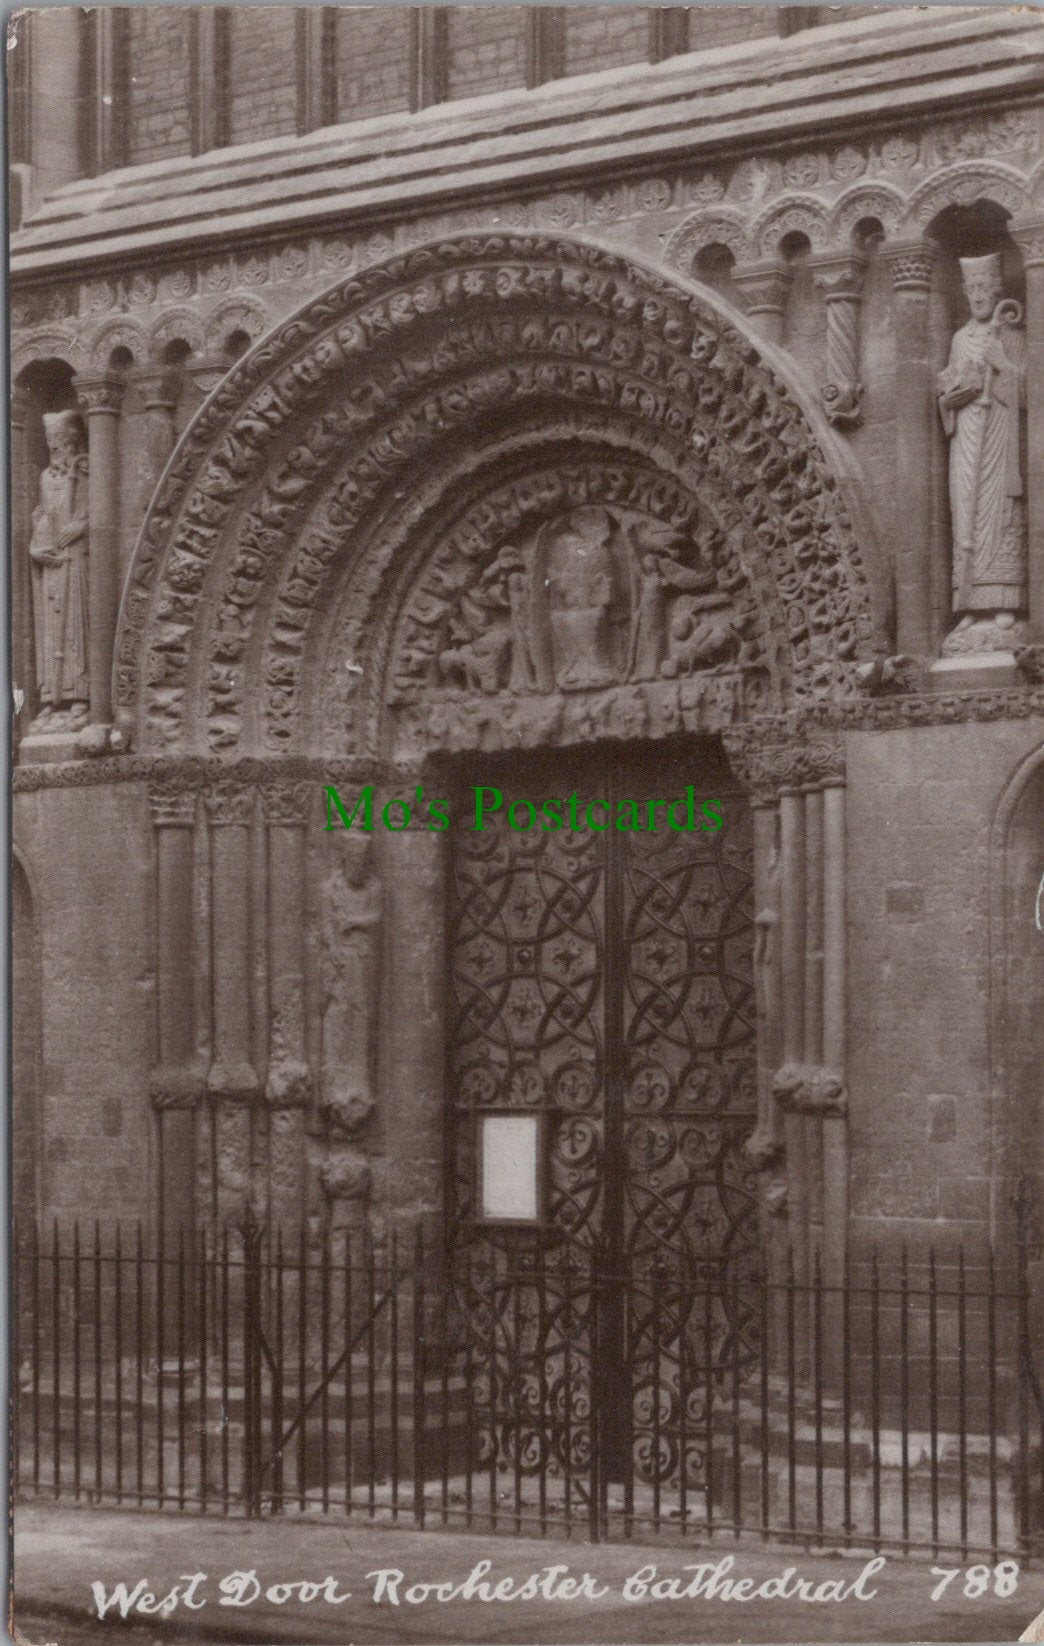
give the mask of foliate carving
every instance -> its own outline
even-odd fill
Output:
[[[817,1065],[803,1064],[788,1064],[779,1069],[773,1079],[773,1094],[784,1109],[824,1116],[841,1116],[847,1112],[848,1098],[843,1077],[834,1071]]]
[[[746,728],[726,733],[723,740],[731,762],[756,802],[770,804],[784,791],[844,785],[846,771],[844,741],[839,736],[809,731],[807,741],[773,745],[760,742],[757,733]]]
[[[381,885],[370,863],[371,843],[365,835],[348,834],[339,845],[344,864],[330,872],[323,884],[322,940],[323,949],[322,1081],[321,1108],[334,1128],[351,1136],[363,1126],[374,1109],[373,1076],[379,992],[379,944],[381,913]]]
[[[1039,206],[1034,215],[1024,214],[1021,219],[1017,217],[1011,220],[1008,225],[1008,231],[1022,253],[1024,266],[1027,270],[1044,262],[1044,220],[1039,216]]]
[[[884,241],[880,247],[880,254],[890,269],[893,289],[897,291],[927,291],[931,288],[932,277],[938,254],[938,249],[935,242],[916,240]]]
[[[205,791],[204,798],[207,816],[213,826],[246,825],[250,823],[253,811],[254,793],[252,789],[231,781],[220,781],[209,786]]]
[[[1027,349],[1020,304],[1002,297],[1000,256],[960,259],[965,289],[972,315],[953,337],[948,365],[938,378],[939,403],[944,428],[950,439],[950,498],[953,527],[953,610],[960,621],[943,646],[944,655],[1010,648],[1015,637],[1016,614],[1024,610],[1027,598],[1028,548],[1020,449],[1021,409],[1024,405]]]
[[[86,721],[88,694],[88,462],[82,425],[76,411],[64,411],[43,416],[50,462],[41,475],[39,500],[33,512],[28,550],[32,570],[36,673],[42,708],[34,727],[41,730],[77,729]]]
[[[316,795],[316,785],[306,782],[288,784],[282,783],[267,783],[260,787],[263,820],[271,825],[302,826],[306,824],[313,809]]]
[[[199,795],[195,789],[169,782],[161,784],[150,785],[148,795],[151,818],[155,827],[191,827],[195,822]]]
[[[115,415],[119,413],[126,390],[126,381],[120,377],[104,375],[94,378],[75,377],[76,391],[88,417],[98,414]]]

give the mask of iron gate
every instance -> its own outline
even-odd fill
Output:
[[[476,1377],[483,1456],[539,1475],[550,1465],[567,1493],[578,1474],[696,1490],[706,1484],[707,1452],[702,1436],[719,1376],[744,1377],[756,1364],[760,1334],[757,1205],[743,1145],[756,1121],[752,852],[750,810],[713,745],[634,754],[619,749],[571,754],[564,769],[544,759],[512,764],[485,830],[456,832],[449,949],[453,999],[448,1078],[453,1105],[453,1235],[460,1327]],[[484,1220],[477,1198],[478,1136],[484,1115],[536,1113],[542,1121],[544,1202],[531,1227],[503,1226]],[[515,796],[555,803],[555,815],[609,826],[517,829],[508,807]]]

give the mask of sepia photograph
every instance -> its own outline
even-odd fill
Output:
[[[654,1646],[1044,1641],[1044,11],[1028,5],[184,4],[7,7],[10,1208],[8,1632],[16,1645]]]

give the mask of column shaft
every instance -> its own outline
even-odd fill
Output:
[[[308,786],[262,792],[267,825],[269,908],[269,1044],[266,1092],[270,1117],[269,1150],[269,1188],[272,1222],[290,1228],[300,1221],[305,1192],[306,1110],[312,1096],[312,1079],[306,1056],[304,923],[305,917],[305,825],[308,801]]]
[[[11,604],[12,684],[24,693],[23,707],[14,715],[13,730],[16,739],[31,722],[36,709],[36,678],[30,569],[28,550],[31,505],[29,463],[26,434],[26,420],[29,410],[28,396],[17,388],[12,395],[10,460],[11,508],[10,576]]]
[[[892,270],[894,328],[896,351],[896,422],[895,517],[898,524],[895,545],[897,651],[922,656],[932,650],[931,595],[931,548],[933,528],[933,446],[938,443],[935,386],[936,369],[930,342],[930,307],[935,248],[931,241],[884,244],[881,249]]]
[[[86,411],[88,434],[89,488],[89,553],[88,580],[90,725],[108,726],[112,722],[112,661],[119,589],[118,558],[118,512],[119,474],[118,424],[124,389],[123,380],[114,376],[87,381],[76,378],[75,386]]]
[[[1028,351],[1026,382],[1027,414],[1027,453],[1026,498],[1028,522],[1028,599],[1030,639],[1037,644],[1044,644],[1044,221],[1021,225],[1017,219],[1011,225],[1012,236],[1023,250],[1026,278],[1026,307],[1025,320]]]
[[[260,1094],[260,1083],[251,1059],[251,986],[250,821],[253,797],[250,791],[218,786],[206,796],[211,825],[211,911],[213,1014],[212,1057],[206,1086],[214,1105],[217,1211],[221,1220],[237,1221],[255,1192],[252,1152],[252,1106]]]

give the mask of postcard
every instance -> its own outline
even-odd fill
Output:
[[[156,5],[14,10],[7,19],[12,730],[12,1639],[23,1642],[625,1643],[1044,1640],[1044,18],[1023,6]]]

